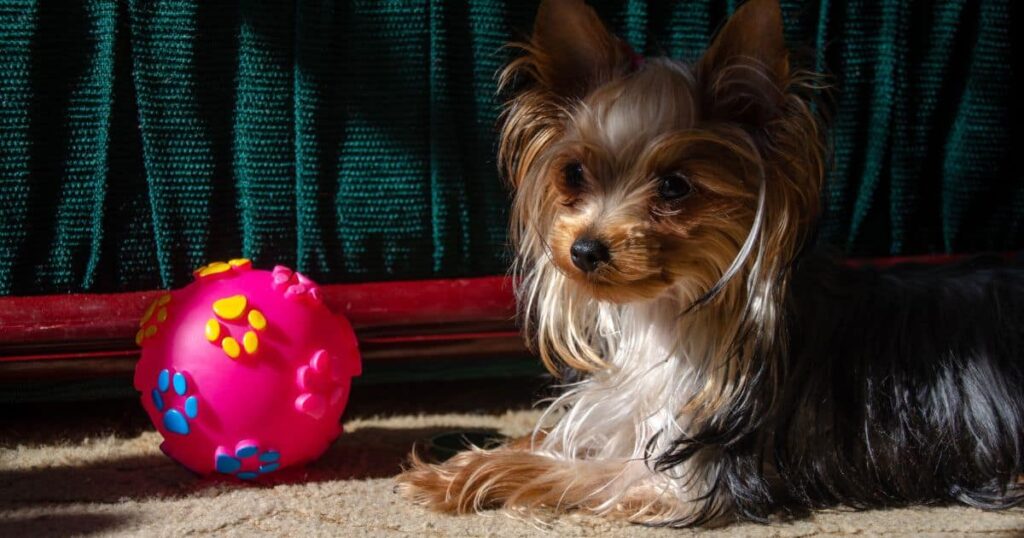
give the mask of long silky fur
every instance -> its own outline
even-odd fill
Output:
[[[812,97],[821,84],[815,75],[789,69],[787,60],[771,65],[754,58],[712,59],[692,67],[659,59],[629,71],[616,51],[601,71],[602,96],[612,99],[632,86],[655,94],[669,82],[701,89],[699,108],[708,111],[699,137],[720,150],[720,163],[742,171],[747,205],[714,221],[715,234],[703,236],[702,262],[654,297],[636,301],[606,301],[560,266],[550,240],[554,208],[560,204],[545,176],[571,118],[600,117],[601,110],[554,92],[545,52],[532,40],[501,74],[501,85],[511,96],[504,111],[499,160],[515,192],[510,235],[518,255],[513,268],[523,332],[549,370],[566,379],[563,393],[551,402],[534,436],[495,450],[472,450],[439,465],[418,461],[398,479],[406,496],[436,509],[464,513],[498,506],[529,514],[541,509],[580,510],[652,525],[687,526],[742,519],[764,521],[778,509],[794,512],[838,504],[871,507],[954,500],[985,508],[1011,507],[1024,499],[1018,480],[1024,466],[1024,271],[979,262],[950,268],[851,269],[823,256],[804,252],[818,216],[826,156],[824,126]],[[755,118],[756,130],[716,118]],[[772,0],[755,0],[757,10],[772,6]],[[606,39],[599,42],[604,51],[618,50]]]
[[[536,161],[560,134],[560,122],[537,123],[534,118],[550,113],[550,97],[541,89],[520,91],[509,105],[503,133],[502,160],[518,190],[513,211],[512,237],[519,253],[515,267],[524,332],[550,370],[559,374],[567,367],[585,376],[551,404],[545,417],[560,415],[537,452],[556,458],[643,460],[645,472],[625,473],[609,486],[621,495],[661,474],[677,476],[675,491],[670,481],[660,486],[678,500],[658,514],[640,513],[629,518],[650,524],[691,525],[715,521],[734,508],[745,512],[747,517],[763,519],[769,491],[759,474],[751,472],[760,462],[735,452],[749,448],[749,439],[773,405],[780,374],[778,356],[786,346],[781,302],[789,269],[779,261],[793,258],[803,238],[764,226],[767,220],[779,226],[790,213],[815,213],[817,201],[792,194],[805,183],[792,181],[783,175],[802,175],[814,183],[823,171],[821,137],[817,119],[802,97],[816,78],[794,77],[784,121],[772,127],[769,141],[757,141],[740,129],[723,129],[717,136],[736,148],[735,158],[748,162],[759,186],[754,217],[734,239],[740,253],[717,262],[716,279],[678,289],[673,300],[643,307],[606,304],[589,297],[580,286],[572,285],[553,263],[544,235],[545,198],[542,183],[527,179],[538,173]],[[650,344],[652,327],[691,337],[676,339],[659,348]],[[508,67],[501,79],[507,83],[530,66],[523,60]],[[611,511],[618,498],[613,495],[597,508],[598,513]],[[779,153],[763,156],[759,144],[769,143]],[[642,392],[652,403],[639,409],[635,401]],[[678,64],[670,66],[693,80],[697,76]],[[653,309],[669,310],[656,318],[649,313]],[[601,429],[587,422],[598,415]],[[810,208],[793,209],[792,203],[808,204]],[[715,462],[693,465],[692,461]]]
[[[986,509],[1006,508],[1024,500],[1019,480],[1024,465],[1024,271],[999,259],[976,259],[946,267],[905,266],[887,270],[856,269],[840,266],[828,257],[811,257],[799,263],[787,307],[793,337],[779,409],[766,429],[774,438],[761,447],[769,453],[781,478],[781,494],[795,505],[812,508],[839,503],[862,508],[953,500]]]

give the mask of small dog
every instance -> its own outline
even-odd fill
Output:
[[[792,68],[784,42],[778,0],[750,0],[737,10],[699,61],[691,66],[665,59],[639,60],[581,0],[548,0],[541,5],[532,36],[502,75],[503,86],[515,89],[505,114],[499,157],[515,190],[511,234],[517,249],[518,296],[526,335],[550,370],[576,372],[533,435],[493,450],[470,449],[439,465],[417,460],[397,480],[404,496],[438,511],[461,513],[499,507],[515,510],[578,510],[653,525],[689,526],[740,519],[764,521],[773,513],[792,514],[836,503],[858,508],[953,500],[984,508],[1006,508],[1024,499],[1018,480],[1024,458],[1024,277],[1020,271],[981,261],[938,268],[856,269],[804,251],[816,225],[826,164],[825,132],[811,99],[817,78]]]

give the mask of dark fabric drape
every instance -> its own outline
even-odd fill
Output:
[[[507,198],[494,164],[495,72],[509,57],[502,44],[528,32],[536,4],[516,1],[316,1],[84,0],[80,1],[0,0],[0,295],[174,287],[187,281],[191,269],[209,260],[245,255],[260,265],[290,264],[324,282],[498,274],[506,269],[505,231]],[[1024,243],[1024,202],[1018,108],[1011,103],[1020,89],[1012,37],[1012,0],[956,0],[937,2],[807,0],[783,2],[788,39],[810,66],[831,73],[834,86],[834,160],[821,239],[858,256],[1016,249]],[[597,9],[638,50],[692,60],[736,2],[713,0],[655,2],[595,1]]]

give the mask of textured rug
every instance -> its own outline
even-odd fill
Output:
[[[577,515],[527,522],[496,511],[478,516],[450,517],[430,513],[407,503],[394,493],[392,479],[412,445],[453,430],[486,430],[508,435],[528,433],[538,415],[513,396],[524,391],[513,382],[494,385],[456,384],[433,387],[442,394],[431,397],[424,388],[388,387],[371,389],[352,402],[345,433],[321,460],[301,470],[285,471],[264,486],[197,478],[160,454],[158,435],[151,429],[133,401],[5,408],[0,415],[0,536],[103,535],[179,536],[184,534],[326,536],[686,536],[695,531],[641,528]],[[799,536],[822,535],[950,536],[955,535],[1024,536],[1024,510],[987,512],[956,506],[860,512],[830,509],[801,520],[768,525],[740,524],[710,531],[711,536]],[[419,406],[395,405],[394,397],[416,394]],[[456,405],[437,404],[444,400],[461,402]]]

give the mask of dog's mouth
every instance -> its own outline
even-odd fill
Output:
[[[652,273],[640,279],[624,279],[621,272],[617,272],[613,267],[609,267],[607,271],[587,273],[576,272],[570,275],[570,279],[588,295],[598,301],[619,304],[625,304],[655,299],[671,286],[671,280],[665,277],[660,273]]]

